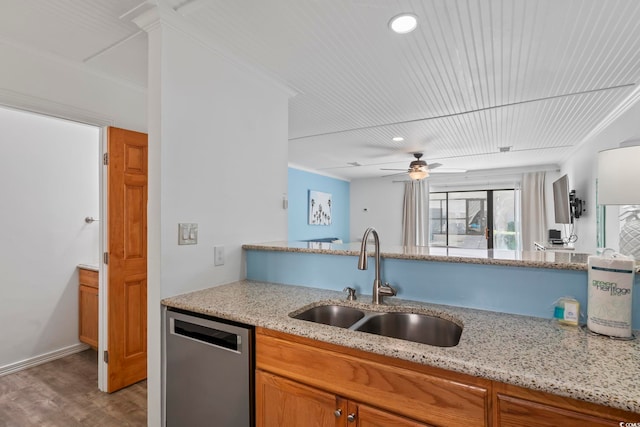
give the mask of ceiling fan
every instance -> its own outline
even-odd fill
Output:
[[[428,166],[425,160],[420,160],[424,153],[412,153],[415,158],[410,164],[408,169],[392,169],[382,168],[379,170],[398,171],[405,171],[400,173],[388,175],[385,176],[399,175],[403,173],[408,173],[411,179],[416,180],[420,180],[425,178],[429,176],[429,171],[441,166],[443,166],[439,163],[434,163]]]

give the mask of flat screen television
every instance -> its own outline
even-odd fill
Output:
[[[564,175],[553,183],[554,208],[555,214],[555,223],[560,224],[572,224],[571,202],[568,178],[567,175]]]

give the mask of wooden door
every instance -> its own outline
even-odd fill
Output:
[[[349,403],[348,413],[356,415],[357,427],[429,427],[429,425],[383,411],[367,405],[350,402]]]
[[[275,375],[258,370],[255,377],[256,393],[256,427],[329,427],[346,426],[346,402],[338,399],[332,394],[303,385]],[[335,410],[341,410],[337,416]]]
[[[108,222],[107,227],[108,249],[107,320],[108,336],[107,391],[112,392],[142,380],[147,377],[147,213],[148,147],[146,134],[110,127],[108,133],[107,197]]]

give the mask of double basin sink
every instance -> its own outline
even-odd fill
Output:
[[[346,306],[329,304],[312,307],[291,317],[302,320],[318,323],[399,339],[441,347],[452,347],[457,345],[461,337],[462,327],[455,322],[439,317],[423,314],[404,312],[377,312]]]

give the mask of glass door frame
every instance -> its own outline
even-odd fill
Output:
[[[432,194],[444,194],[445,198],[440,200],[440,202],[444,201],[446,205],[446,216],[439,218],[442,223],[443,218],[446,227],[445,242],[445,246],[449,248],[449,210],[449,197],[450,193],[465,193],[482,192],[486,194],[486,209],[487,215],[484,233],[485,238],[487,241],[487,250],[494,250],[494,191],[513,191],[515,196],[516,188],[496,188],[498,189],[482,190],[443,191],[438,191],[430,192],[430,199]],[[465,199],[465,204],[468,208],[468,201],[472,199]],[[429,218],[430,222],[433,218]],[[514,210],[517,208],[514,205]],[[466,225],[467,229],[468,231],[468,225]]]

